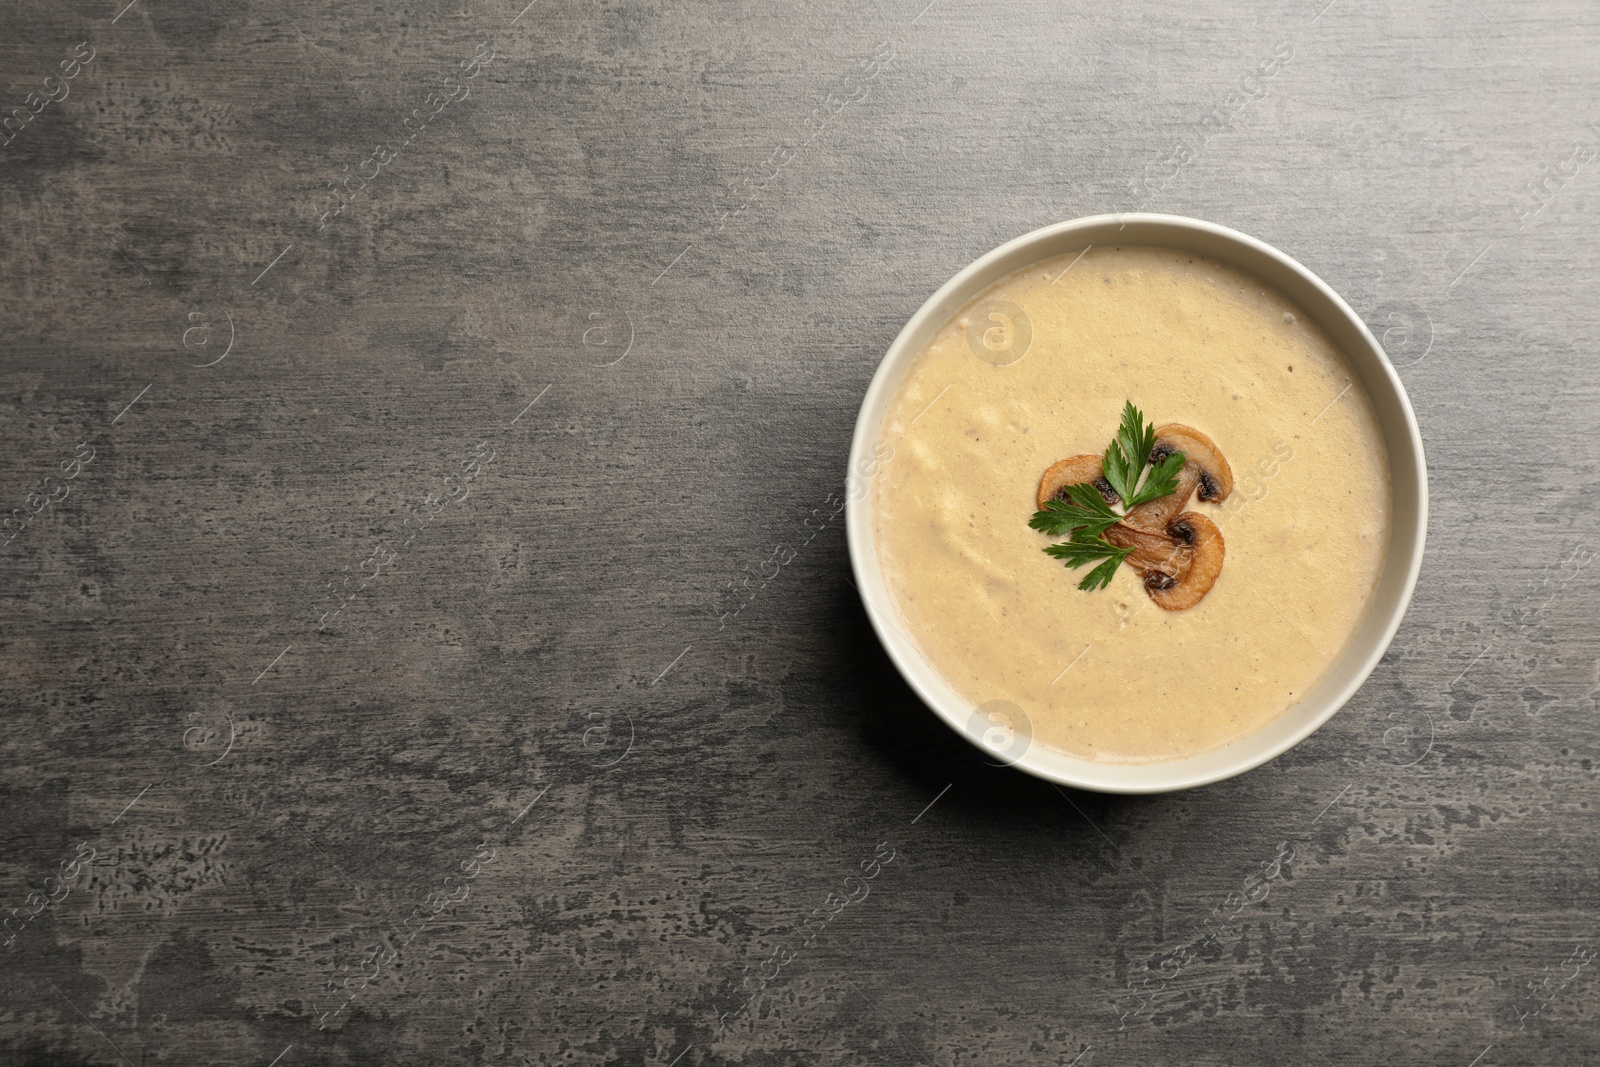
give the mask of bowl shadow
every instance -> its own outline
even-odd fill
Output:
[[[826,610],[827,631],[835,648],[831,659],[853,699],[847,702],[859,740],[916,792],[932,797],[951,786],[942,804],[960,808],[971,818],[1015,825],[1018,819],[1037,819],[1039,811],[1065,807],[1093,827],[1104,818],[1121,822],[1130,816],[1170,802],[1167,794],[1135,795],[1099,793],[1061,785],[1030,775],[977,748],[945,724],[907,684],[882,646],[853,585],[840,583],[838,595]]]

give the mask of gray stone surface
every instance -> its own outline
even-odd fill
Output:
[[[3,8],[4,106],[34,113],[0,152],[0,1060],[8,1064],[1568,1064],[1595,1061],[1599,10],[1589,3],[9,3]],[[1236,226],[1290,251],[1340,290],[1390,341],[1430,448],[1434,522],[1418,597],[1388,658],[1353,703],[1316,737],[1271,765],[1228,783],[1187,794],[1127,800],[1069,792],[986,764],[928,714],[896,679],[848,583],[841,519],[831,520],[859,396],[891,337],[928,293],[991,246],[1053,220],[1144,206]],[[718,621],[780,544],[794,559],[723,627]],[[819,932],[797,929],[878,872]]]

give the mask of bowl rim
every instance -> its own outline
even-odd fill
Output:
[[[972,704],[956,695],[915,643],[888,620],[897,614],[881,579],[871,524],[870,482],[877,467],[872,458],[894,390],[932,332],[990,285],[1026,266],[1076,249],[1062,240],[1116,225],[1120,244],[1175,248],[1217,258],[1213,253],[1152,237],[1183,235],[1229,246],[1279,272],[1278,279],[1230,260],[1223,261],[1284,293],[1284,276],[1297,280],[1336,317],[1333,323],[1286,292],[1298,310],[1306,310],[1335,342],[1372,402],[1388,456],[1391,491],[1391,527],[1379,584],[1354,634],[1312,691],[1262,728],[1219,749],[1176,760],[1142,763],[1098,762],[1034,744],[1008,763],[1036,777],[1078,789],[1117,794],[1151,794],[1201,787],[1245,773],[1286,753],[1328,722],[1361,688],[1391,644],[1412,598],[1423,559],[1428,521],[1427,469],[1422,439],[1412,404],[1394,365],[1361,317],[1320,277],[1289,255],[1259,239],[1224,226],[1184,216],[1140,212],[1087,216],[1041,227],[1002,244],[962,268],[921,304],[889,345],[865,393],[854,426],[846,476],[846,540],[856,588],[876,636],[902,678],[935,715],[981,751],[992,756],[970,724]],[[1291,712],[1304,708],[1335,673],[1343,678],[1295,728],[1228,761],[1219,757],[1268,733]],[[1377,612],[1385,588],[1390,599],[1380,629],[1369,635],[1352,671],[1339,668]],[[1416,490],[1402,531],[1397,487],[1403,473]],[[1334,326],[1355,343],[1340,344]]]

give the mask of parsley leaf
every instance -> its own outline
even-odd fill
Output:
[[[1121,417],[1117,443],[1123,451],[1131,470],[1138,471],[1147,463],[1155,444],[1154,424],[1146,422],[1142,413],[1131,401],[1126,401]]]
[[[1176,477],[1184,462],[1183,453],[1172,453],[1153,465],[1147,475],[1145,469],[1155,445],[1154,425],[1145,420],[1142,412],[1129,401],[1124,405],[1117,437],[1108,448],[1103,459],[1103,474],[1122,500],[1125,511],[1144,503],[1170,494],[1176,490]]]
[[[1177,477],[1186,459],[1184,452],[1172,452],[1151,467],[1143,483],[1135,492],[1131,498],[1126,498],[1126,507],[1130,509],[1141,504],[1173,493],[1177,486]]]
[[[1144,467],[1154,445],[1154,426],[1145,422],[1141,412],[1130,401],[1126,401],[1121,417],[1121,423],[1116,439],[1108,446],[1103,459],[1103,475],[1124,502],[1132,500]]]
[[[1105,501],[1091,484],[1078,484],[1065,487],[1068,501],[1054,500],[1047,501],[1044,510],[1035,513],[1029,522],[1029,527],[1054,536],[1065,536],[1076,530],[1084,530],[1091,536],[1098,536],[1122,518]]]
[[[1079,529],[1067,542],[1047,546],[1044,551],[1054,558],[1062,560],[1067,566],[1075,568],[1097,560],[1101,562],[1078,584],[1081,590],[1093,590],[1103,588],[1108,585],[1115,571],[1131,552],[1132,548],[1118,548],[1108,543],[1098,534],[1090,535]]]
[[[1115,572],[1123,561],[1124,556],[1118,556],[1114,558],[1109,558],[1095,567],[1079,584],[1079,590],[1094,591],[1108,586]]]

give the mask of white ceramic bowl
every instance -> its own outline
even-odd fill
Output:
[[[912,363],[938,328],[989,285],[1030,264],[1092,245],[1153,245],[1201,254],[1244,271],[1276,288],[1321,326],[1341,350],[1371,400],[1387,450],[1392,482],[1392,524],[1388,554],[1369,612],[1326,676],[1303,698],[1259,732],[1221,749],[1179,760],[1142,764],[1101,763],[1037,745],[1024,745],[1005,761],[1044,779],[1079,788],[1112,793],[1155,793],[1201,786],[1240,774],[1279,756],[1323,725],[1350,699],[1378,663],[1402,620],[1421,566],[1427,521],[1427,486],[1423,448],[1414,413],[1396,371],[1363,321],[1333,290],[1300,263],[1263,242],[1224,227],[1180,216],[1130,214],[1087,217],[1042,228],[997,248],[963,269],[920,307],[894,340],[866,392],[853,435],[848,480],[847,540],[857,585],[876,633],[901,674],[922,699],[949,726],[990,755],[979,730],[988,724],[953,690],[905,632],[881,574],[873,530],[871,479],[877,470],[873,457],[889,405]]]

